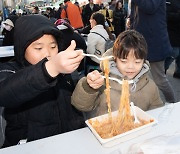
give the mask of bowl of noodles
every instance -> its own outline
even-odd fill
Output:
[[[137,117],[139,119],[140,123],[133,123],[126,121],[125,126],[121,126],[123,122],[122,123],[118,125],[118,119],[117,121],[118,113],[119,111],[112,112],[112,118],[110,121],[109,116],[110,115],[106,114],[101,116],[95,117],[85,121],[87,125],[91,131],[100,143],[105,147],[110,147],[114,146],[118,144],[134,138],[144,134],[150,131],[151,129],[157,122],[154,118],[136,106],[134,106]],[[132,114],[130,118],[134,119]]]
[[[134,106],[133,110],[130,105],[130,101],[129,96],[130,96],[129,89],[129,84],[128,80],[123,80],[122,83],[122,89],[121,93],[119,109],[117,111],[111,112],[110,92],[109,75],[109,64],[108,60],[104,60],[103,63],[105,75],[106,85],[106,89],[105,89],[107,108],[107,114],[92,118],[85,121],[85,122],[95,136],[101,144],[105,147],[111,147],[120,143],[131,139],[141,135],[149,131],[157,122],[153,117],[148,114],[138,107]],[[133,112],[133,111],[136,112],[137,117],[139,121],[139,123],[134,122],[135,118]]]

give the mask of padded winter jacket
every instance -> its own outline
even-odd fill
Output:
[[[89,118],[97,116],[104,114],[106,114],[108,110],[107,109],[106,96],[104,91],[105,89],[105,83],[103,86],[96,90],[92,88],[88,85],[86,77],[83,77],[78,83],[73,93],[72,98],[72,103],[75,107],[79,109],[79,110],[86,111],[87,118]],[[158,89],[154,82],[150,79],[148,75],[149,69],[149,65],[147,61],[143,65],[142,69],[137,76],[133,79],[134,83],[130,85],[130,89],[133,89],[130,93],[130,101],[134,102],[135,105],[139,107],[143,110],[145,111],[159,107],[163,105],[163,103],[160,97]],[[115,111],[119,109],[121,91],[122,89],[120,84],[119,84],[115,81],[110,80],[110,91],[111,111]],[[123,76],[117,69],[115,61],[112,58],[109,63],[110,69],[110,77],[114,77],[119,79],[122,80]],[[108,55],[112,55],[112,49],[110,49],[102,56]],[[104,71],[102,67],[103,73]]]
[[[29,44],[40,37],[44,34],[51,34],[58,37],[59,33],[59,30],[55,28],[53,24],[49,25],[51,21],[45,17],[38,15],[31,15],[31,17],[26,20],[21,18],[17,20],[17,26],[22,26],[21,28],[15,29],[15,36],[16,36],[14,49],[15,51],[16,61],[0,64],[0,105],[5,107],[4,113],[7,124],[5,134],[5,140],[4,147],[8,146],[15,145],[22,139],[27,139],[28,141],[32,141],[73,130],[84,127],[84,119],[82,113],[75,109],[71,104],[71,96],[75,86],[77,82],[75,78],[75,74],[71,74],[67,75],[63,74],[58,75],[57,77],[52,79],[47,73],[45,66],[46,58],[45,58],[35,65],[28,64],[24,58],[25,49]],[[45,25],[40,28],[34,29],[32,27],[36,28],[40,24]],[[27,24],[27,22],[32,22],[31,24]],[[17,31],[21,29],[23,31]]]

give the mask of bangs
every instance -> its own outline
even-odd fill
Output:
[[[118,58],[121,59],[126,59],[129,53],[130,52],[132,51],[133,52],[136,59],[146,59],[147,55],[147,46],[145,40],[140,37],[135,36],[131,35],[127,35],[127,34],[125,35],[119,35],[121,36],[117,38],[114,44],[113,49],[113,56]]]

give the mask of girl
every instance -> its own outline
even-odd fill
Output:
[[[92,14],[90,19],[91,29],[89,35],[88,33],[87,42],[87,53],[93,54],[98,56],[99,57],[103,56],[102,55],[105,51],[105,43],[108,38],[109,40],[109,36],[105,29],[105,18],[103,14],[97,12]],[[99,61],[95,58],[92,58],[88,60],[88,57],[87,59],[87,64],[92,65],[98,66],[99,65]]]
[[[127,15],[127,13],[125,9],[123,7],[123,2],[120,0],[116,2],[115,10],[113,12],[113,18],[114,32],[116,36],[117,38],[119,34],[125,30],[125,19]]]

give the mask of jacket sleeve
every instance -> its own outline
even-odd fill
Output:
[[[66,16],[66,12],[63,8],[61,12],[60,18],[63,18],[61,19],[68,18]]]
[[[152,83],[153,85],[151,91],[153,92],[151,98],[152,96],[152,100],[150,104],[149,110],[157,108],[163,106],[163,103],[160,96],[158,88],[153,81],[149,81],[154,83]]]
[[[97,34],[90,33],[88,34],[87,43],[87,53],[91,54],[95,54],[97,41],[96,37],[98,37]]]
[[[137,5],[139,9],[143,11],[145,13],[150,14],[154,14],[161,4],[162,2],[162,0],[133,0],[130,2],[133,2]]]
[[[92,89],[88,84],[86,80],[86,77],[82,77],[84,78],[81,78],[76,86],[76,87],[72,95],[71,100],[72,105],[76,107],[78,110],[85,111],[91,111],[98,105],[100,101],[98,97],[99,94],[98,90]]]
[[[0,106],[9,107],[16,107],[24,103],[29,101],[34,98],[41,93],[56,85],[57,80],[53,80],[53,81],[49,83],[43,71],[43,65],[45,61],[46,60],[42,60],[42,61],[35,65],[30,66],[18,71],[12,75],[9,76],[5,79],[0,82]]]

